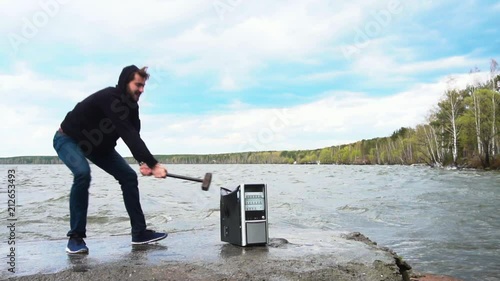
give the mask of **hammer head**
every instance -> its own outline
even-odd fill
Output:
[[[202,190],[207,191],[208,191],[209,188],[211,183],[212,175],[211,173],[206,173],[202,183]]]

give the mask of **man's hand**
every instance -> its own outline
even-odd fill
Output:
[[[140,167],[140,173],[144,176],[150,176],[152,175],[152,171],[146,163],[142,163]]]
[[[165,178],[167,175],[167,170],[164,166],[159,163],[157,163],[151,170],[147,164],[143,163],[140,167],[140,173],[144,176],[150,176],[152,175],[157,178]]]
[[[152,171],[152,175],[157,178],[165,178],[167,175],[167,170],[164,166],[159,163],[158,163],[150,170]]]

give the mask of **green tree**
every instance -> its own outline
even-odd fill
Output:
[[[323,148],[320,153],[319,157],[319,161],[323,164],[329,164],[333,163],[333,160],[332,155],[333,157],[332,149],[330,148]]]
[[[499,120],[498,116],[500,115],[498,111],[500,99],[494,99],[495,95],[499,95],[495,91],[488,89],[479,89],[465,99],[467,105],[467,109],[460,122],[464,124],[469,128],[473,126],[469,122],[473,121],[477,124],[482,124],[478,128],[477,125],[475,131],[477,139],[481,145],[481,150],[477,152],[480,157],[483,167],[487,168],[490,167],[490,158],[492,146],[491,144],[495,137],[498,133],[492,130],[494,124],[498,127]],[[482,109],[479,111],[476,109],[478,108]]]

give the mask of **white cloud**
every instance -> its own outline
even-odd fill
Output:
[[[299,76],[297,79],[301,81],[310,82],[325,81],[340,77],[347,73],[344,71],[327,71],[323,72],[320,72],[304,75]]]
[[[111,71],[106,71],[106,66],[81,66],[78,70],[69,68],[62,70],[66,76],[71,75],[69,79],[55,78],[44,76],[43,70],[41,73],[33,71],[25,62],[18,62],[14,67],[14,73],[4,74],[0,73],[0,88],[2,91],[2,100],[7,103],[9,102],[15,103],[21,101],[39,101],[50,104],[63,101],[79,101],[94,91],[99,87],[113,86],[105,83],[107,81],[117,81],[118,74],[111,75]],[[114,70],[118,73],[121,69]]]
[[[386,51],[384,45],[375,44],[358,55],[353,61],[351,65],[351,74],[357,74],[363,77],[362,82],[371,84],[376,86],[403,83],[413,83],[421,76],[428,76],[439,77],[440,73],[448,73],[451,75],[462,72],[472,68],[476,65],[483,65],[486,60],[477,58],[472,55],[466,54],[459,56],[443,57],[417,61],[413,58],[417,55],[410,50],[400,50],[396,49],[394,53]]]
[[[406,64],[399,68],[397,68],[397,71],[411,74],[416,73],[426,72],[438,70],[446,70],[456,68],[470,67],[472,63],[479,62],[477,61],[473,61],[463,56],[455,56],[453,57],[448,57],[430,61],[424,61],[413,63]]]
[[[169,71],[179,74],[204,73],[208,70],[224,76],[228,69],[233,75],[234,83],[239,85],[246,84],[245,77],[255,70],[264,66],[270,61],[296,61],[319,60],[322,54],[327,52],[329,44],[344,33],[349,27],[361,23],[364,15],[356,3],[345,5],[332,4],[327,1],[292,2],[282,1],[271,3],[267,1],[242,2],[233,9],[224,21],[220,20],[210,1],[158,1],[150,0],[139,5],[132,1],[110,1],[103,3],[69,1],[60,7],[43,27],[39,29],[26,47],[57,42],[68,42],[87,53],[92,53],[98,50],[123,52],[123,48],[139,48],[147,45],[148,52],[153,60],[168,67]],[[32,2],[28,9],[17,9],[11,15],[11,22],[15,22],[17,27],[9,26],[2,31],[19,33],[23,24],[22,17],[30,18],[37,12],[44,11],[37,2]],[[370,11],[381,5],[374,1],[363,3],[366,11]],[[141,15],[136,18],[129,15]]]
[[[52,146],[52,136],[58,128],[60,122],[51,114],[49,109],[31,105],[24,104],[24,101],[19,101],[18,104],[8,106],[0,105],[0,117],[3,121],[0,124],[0,128],[3,132],[0,150],[1,157],[27,155],[55,155],[55,151],[51,150]]]
[[[203,73],[208,71],[218,73],[221,77],[218,88],[234,89],[233,82],[238,85],[237,89],[247,87],[250,83],[248,77],[252,75],[255,70],[265,68],[268,64],[281,61],[307,63],[318,63],[324,55],[330,52],[330,44],[349,27],[357,23],[362,19],[353,16],[354,4],[342,9],[325,7],[325,2],[315,1],[313,2],[295,2],[276,4],[250,3],[236,7],[232,14],[242,12],[249,17],[240,17],[231,23],[221,23],[217,21],[202,21],[181,33],[175,36],[159,41],[153,46],[152,50],[162,50],[157,56],[157,61],[170,71],[182,75],[197,73]],[[227,77],[227,72],[231,73],[231,82],[227,88]],[[251,6],[253,14],[242,9]],[[263,13],[265,16],[255,16]],[[259,5],[262,11],[258,12]]]
[[[226,91],[229,91],[239,89],[239,88],[236,81],[229,75],[225,75],[225,76],[221,78],[220,84],[218,88],[219,89]]]
[[[114,1],[101,2],[62,1],[45,26],[39,29],[36,36],[25,46],[35,48],[38,44],[65,43],[70,42],[73,47],[90,54],[100,51],[109,53],[146,48],[152,67],[180,75],[215,73],[220,77],[213,85],[214,89],[236,90],[256,84],[252,78],[257,70],[262,69],[274,62],[322,63],[326,59],[342,58],[342,54],[336,46],[346,38],[350,40],[356,27],[363,28],[366,24],[376,20],[374,15],[388,9],[391,3],[399,3],[405,9],[416,11],[424,8],[415,1],[364,1],[358,0],[345,3],[334,1],[227,1],[234,6],[225,14],[224,21],[219,18],[212,1],[170,1],[148,0],[140,4],[133,1]],[[28,4],[16,5],[9,17],[9,22],[14,22],[16,27],[10,25],[1,30],[7,32],[17,32],[21,29],[23,17],[30,18],[35,14],[46,10],[36,0]],[[331,73],[326,73],[326,77],[308,77],[314,80],[327,78]],[[47,3],[59,3],[58,0],[47,0]]]

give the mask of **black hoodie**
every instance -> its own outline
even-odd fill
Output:
[[[61,125],[63,132],[77,141],[83,152],[87,155],[98,153],[103,154],[110,152],[115,148],[117,139],[121,138],[129,148],[133,156],[137,161],[146,163],[151,168],[158,162],[149,151],[139,134],[140,130],[139,106],[126,91],[127,84],[131,81],[132,73],[138,70],[135,64],[124,68],[120,74],[118,84],[114,87],[109,87],[101,90],[89,96],[77,104],[74,109],[67,114]]]

